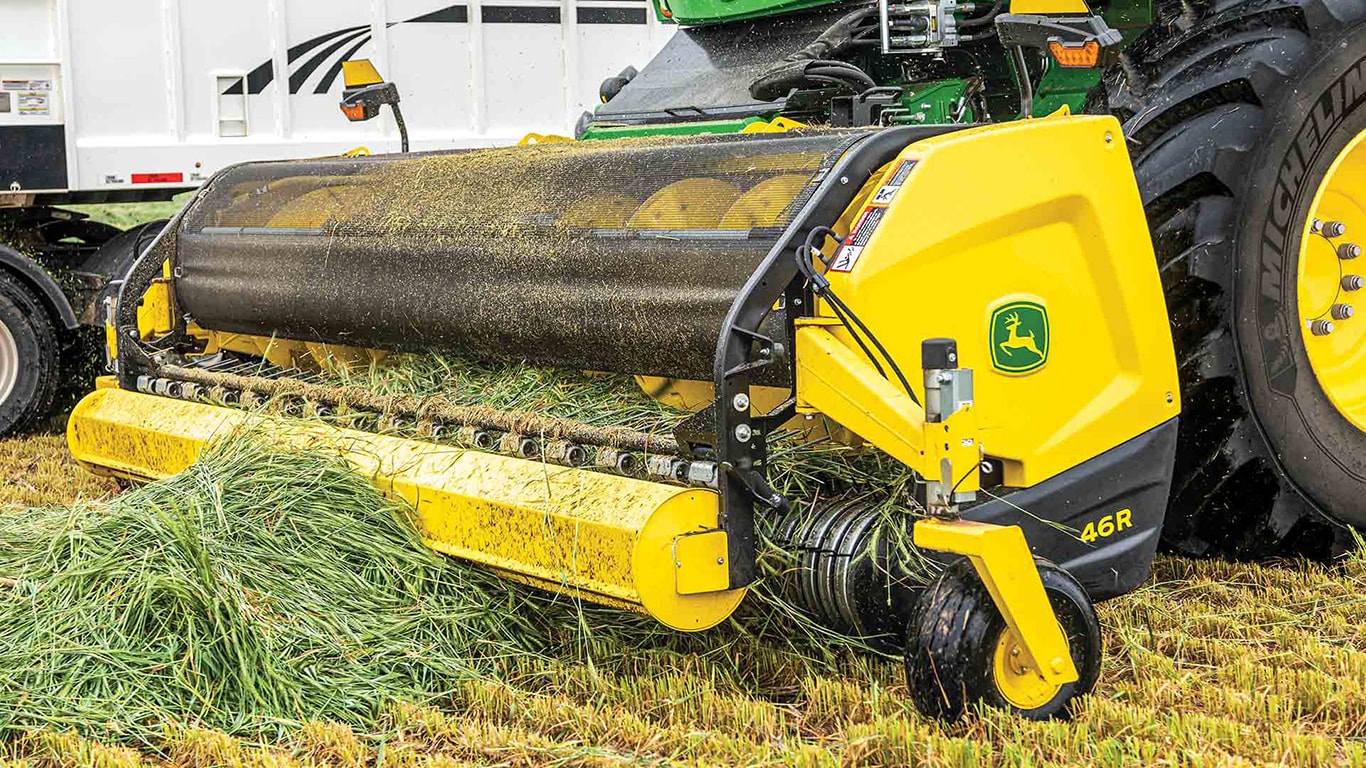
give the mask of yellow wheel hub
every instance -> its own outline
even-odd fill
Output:
[[[1355,138],[1337,157],[1316,193],[1302,239],[1298,273],[1299,319],[1308,357],[1319,384],[1339,412],[1357,427],[1366,431],[1366,315],[1356,316],[1366,310],[1366,293],[1362,284],[1366,277],[1366,259],[1359,244],[1366,244],[1366,131]]]
[[[1051,701],[1060,692],[1060,686],[1048,683],[1027,661],[1028,657],[1018,637],[1007,627],[998,640],[993,659],[993,674],[996,686],[1004,699],[1011,705],[1022,710],[1031,710],[1039,708]]]

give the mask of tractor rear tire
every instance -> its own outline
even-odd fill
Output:
[[[1136,39],[1094,93],[1088,111],[1112,113],[1122,121],[1149,219],[1171,319],[1181,379],[1183,410],[1175,477],[1164,535],[1167,545],[1188,554],[1254,558],[1292,553],[1328,559],[1350,543],[1350,533],[1340,522],[1366,528],[1366,435],[1332,406],[1309,363],[1300,326],[1297,286],[1301,238],[1314,195],[1335,157],[1366,125],[1366,0],[1199,0],[1162,4],[1156,23]]]
[[[61,368],[59,338],[45,305],[24,285],[6,272],[0,269],[0,436],[25,430],[36,420],[48,414],[58,387]]]

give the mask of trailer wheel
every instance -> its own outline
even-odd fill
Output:
[[[909,627],[905,655],[905,671],[913,702],[924,715],[953,721],[977,703],[1012,711],[1023,718],[1040,720],[1067,716],[1072,701],[1090,692],[1098,679],[1102,650],[1100,629],[1093,605],[1083,587],[1069,574],[1046,560],[1036,559],[1045,590],[1066,636],[1080,679],[1057,687],[1018,665],[1019,645],[969,560],[958,559],[925,588]]]
[[[0,437],[21,430],[49,412],[59,382],[60,360],[59,340],[47,310],[32,292],[7,273],[0,271]]]
[[[1187,554],[1257,558],[1280,553],[1332,557],[1351,539],[1340,522],[1366,527],[1366,510],[1359,501],[1366,486],[1366,303],[1356,317],[1334,319],[1359,296],[1341,279],[1366,273],[1366,262],[1336,258],[1337,246],[1366,241],[1366,189],[1354,200],[1340,190],[1366,184],[1361,178],[1329,190],[1328,170],[1338,160],[1351,170],[1366,161],[1366,150],[1346,151],[1366,130],[1366,0],[1238,0],[1228,3],[1169,3],[1094,93],[1090,111],[1111,112],[1124,124],[1153,235],[1177,348],[1184,402],[1177,463],[1164,540]],[[1331,239],[1306,233],[1308,223],[1320,213],[1349,218],[1347,236]]]

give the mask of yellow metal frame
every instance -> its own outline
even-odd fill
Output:
[[[1009,637],[1018,639],[1023,652],[1021,662],[1049,686],[1057,687],[1078,680],[1079,676],[1071,656],[1068,641],[1053,611],[1022,530],[1017,526],[1001,526],[965,521],[920,520],[915,523],[913,537],[916,545],[926,549],[968,556],[1006,622]]]
[[[796,320],[795,356],[797,372],[797,412],[824,414],[919,473],[923,477],[937,480],[951,476],[950,486],[963,493],[980,489],[978,466],[981,456],[973,407],[962,408],[939,423],[926,424],[924,409],[912,401],[907,393],[877,373],[869,361],[833,333],[840,321],[824,317]]]

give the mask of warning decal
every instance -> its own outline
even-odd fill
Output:
[[[860,216],[830,266],[828,271],[848,273],[852,271],[871,237],[885,215],[886,206],[868,206]]]
[[[884,205],[889,204],[916,166],[917,160],[904,160],[884,185],[880,187],[871,200],[872,204]]]

